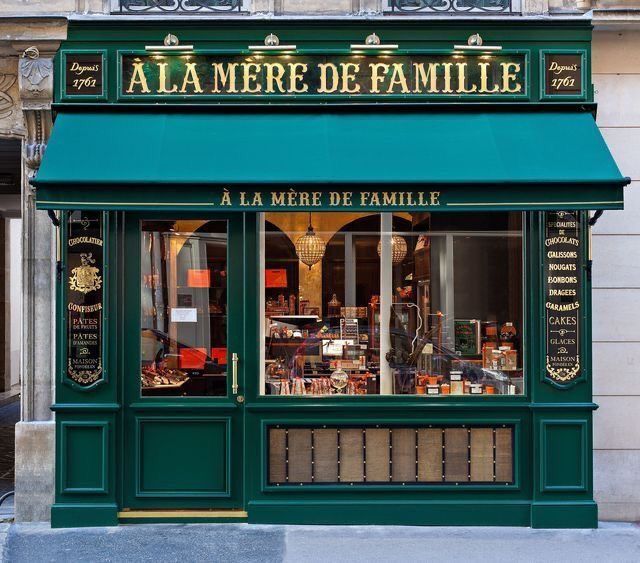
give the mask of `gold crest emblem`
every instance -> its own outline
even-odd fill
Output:
[[[85,294],[102,288],[102,279],[99,273],[99,269],[91,264],[95,263],[91,253],[80,253],[81,265],[73,269],[69,281],[70,289],[74,291],[78,291]]]

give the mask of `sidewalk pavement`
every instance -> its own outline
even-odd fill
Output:
[[[0,524],[13,521],[14,516],[14,496],[9,496],[0,505]],[[2,490],[0,490],[0,498],[2,498],[3,494]]]
[[[136,562],[196,562],[205,561],[231,563],[240,562],[305,562],[357,563],[430,561],[553,562],[640,562],[640,525],[603,522],[598,530],[535,530],[523,528],[472,528],[365,526],[278,526],[235,524],[172,524],[132,525],[108,528],[51,529],[47,523],[0,525],[0,551],[2,561],[13,563],[68,562]]]

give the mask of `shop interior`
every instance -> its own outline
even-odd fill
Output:
[[[262,388],[267,395],[324,396],[347,395],[514,395],[523,394],[522,281],[522,216],[518,213],[366,213],[322,212],[314,213],[265,213],[263,231],[263,361]]]
[[[262,214],[260,239],[261,357],[260,389],[264,395],[319,396],[407,395],[433,396],[462,395],[477,396],[522,394],[524,389],[522,230],[521,213],[426,213],[275,212]],[[227,356],[227,226],[225,221],[168,220],[143,222],[141,242],[141,395],[226,396]]]

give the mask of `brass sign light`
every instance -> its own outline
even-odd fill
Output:
[[[163,45],[149,45],[145,46],[145,51],[158,52],[178,52],[193,51],[194,47],[193,45],[181,45],[177,36],[173,34],[169,33],[164,37]]]
[[[454,45],[454,50],[467,51],[498,51],[502,50],[502,46],[496,45],[484,45],[483,38],[477,33],[470,36],[469,37],[466,45]]]
[[[399,48],[398,44],[382,44],[380,37],[376,33],[372,33],[366,37],[364,44],[351,44],[350,46],[351,50],[355,52],[366,51],[379,51],[383,52],[396,50]]]
[[[265,37],[263,45],[249,45],[248,49],[252,51],[261,52],[275,51],[280,52],[295,51],[297,47],[292,44],[280,44],[280,40],[278,36],[272,33],[271,33]]]

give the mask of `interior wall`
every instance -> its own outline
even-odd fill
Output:
[[[308,300],[310,307],[318,307],[322,312],[322,260],[310,268],[302,262],[299,263],[299,295]],[[372,214],[370,213],[324,213],[311,213],[311,220],[315,231],[327,244],[335,233],[345,225],[356,219]],[[306,232],[309,222],[309,212],[303,212],[285,213],[279,212],[267,213],[265,219],[281,229],[291,240],[295,244],[298,238]]]
[[[378,213],[368,212],[317,212],[311,214],[311,221],[315,231],[326,243],[342,228],[346,225],[357,219],[372,215],[378,215]],[[322,312],[322,263],[321,261],[310,268],[301,261],[299,265],[299,295],[309,300],[309,306],[319,308]],[[293,243],[306,232],[309,222],[309,212],[294,212],[290,213],[278,212],[265,213],[265,219],[283,231]],[[407,213],[394,213],[397,215],[411,221],[411,215]]]

